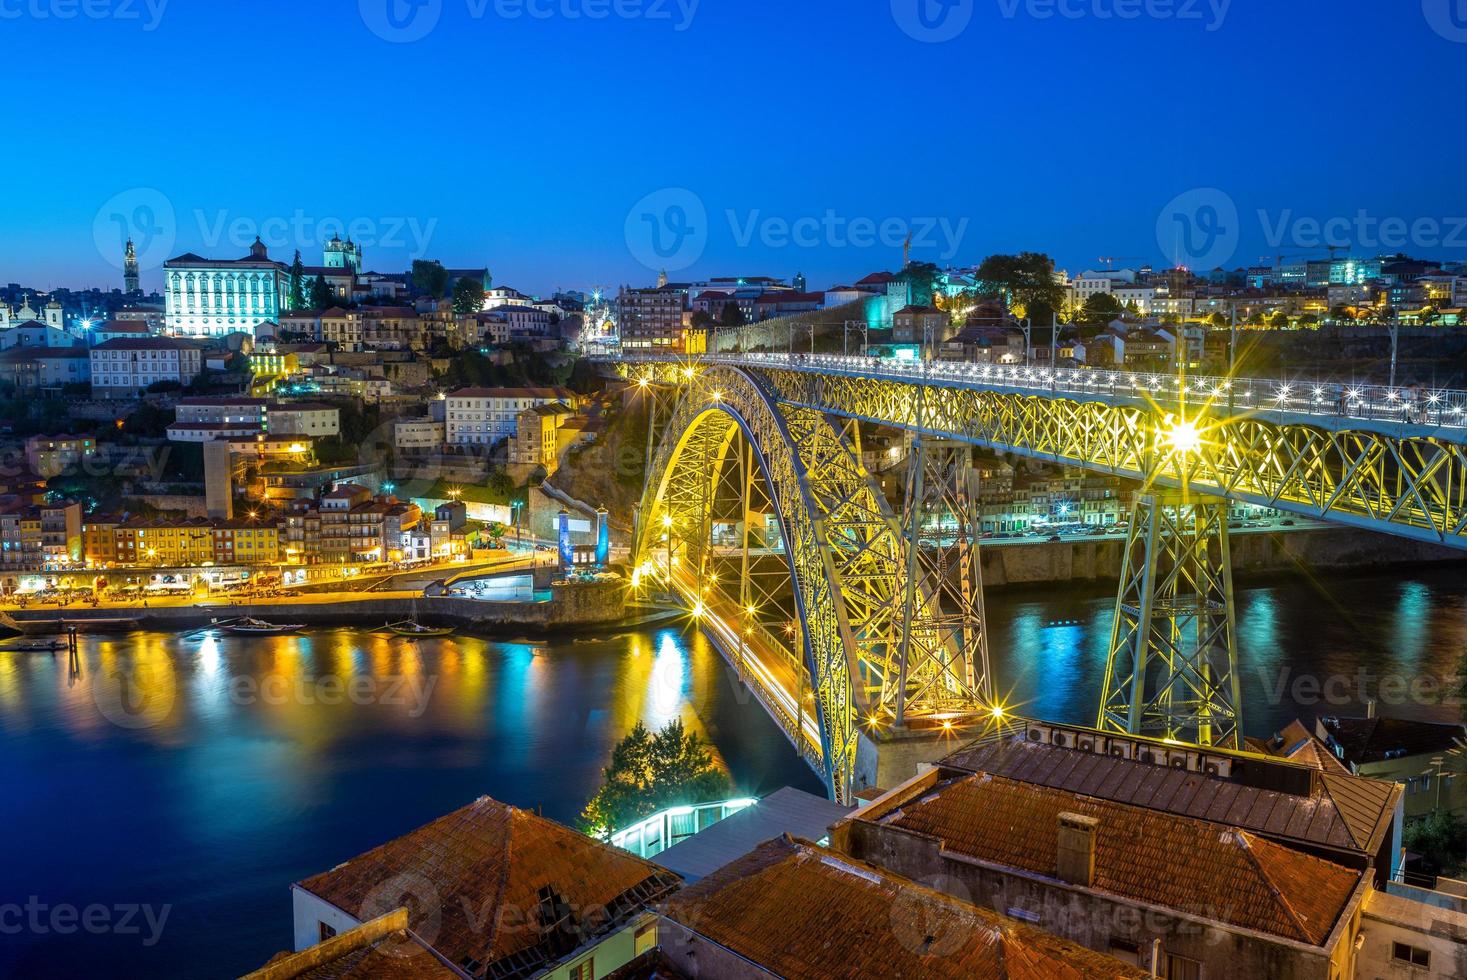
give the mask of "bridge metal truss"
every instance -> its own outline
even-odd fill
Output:
[[[1375,431],[1367,427],[1330,429],[1322,422],[1292,421],[1279,413],[1229,413],[1225,405],[1204,402],[1182,412],[1061,395],[1033,395],[929,381],[820,374],[781,368],[755,370],[780,402],[854,419],[870,421],[1038,458],[1109,472],[1153,485],[1231,499],[1415,539],[1467,549],[1467,448],[1448,433],[1402,429]],[[1195,438],[1177,439],[1179,428]]]
[[[919,589],[914,597],[906,589],[909,553],[899,525],[883,494],[861,464],[859,424],[817,410],[776,402],[762,384],[743,371],[717,367],[682,376],[683,393],[653,460],[640,510],[636,565],[640,574],[664,574],[695,594],[694,612],[715,615],[720,595],[727,595],[736,623],[746,591],[713,590],[708,583],[712,503],[721,482],[755,461],[778,514],[799,627],[792,640],[758,622],[747,623],[749,641],[764,647],[783,645],[809,675],[818,719],[820,767],[835,800],[851,801],[860,723],[880,724],[906,691],[903,710],[909,721],[938,709],[980,711],[986,706],[972,700],[972,669],[962,648],[934,643],[929,632],[920,643],[903,644],[902,618],[905,611],[921,632],[942,619],[931,594]],[[792,712],[787,691],[764,690],[760,698],[803,750],[807,745],[798,706]],[[908,683],[899,681],[905,661]]]
[[[1203,745],[1242,749],[1241,699],[1228,536],[1226,502],[1216,498],[1187,500],[1176,493],[1140,495],[1131,515],[1097,728]]]

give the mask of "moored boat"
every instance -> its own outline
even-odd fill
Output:
[[[451,635],[454,631],[451,627],[430,627],[410,619],[394,623],[387,624],[384,628],[397,635],[408,637],[438,637]]]
[[[237,635],[281,635],[299,632],[304,628],[304,624],[277,624],[251,617],[243,617],[235,620],[216,623],[215,625],[226,632]]]

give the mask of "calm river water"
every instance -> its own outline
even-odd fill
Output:
[[[510,642],[463,638],[418,641],[344,630],[281,638],[218,637],[201,633],[84,637],[79,673],[60,655],[0,652],[0,976],[232,976],[261,964],[290,941],[289,884],[485,794],[571,822],[597,782],[614,743],[640,719],[653,727],[677,716],[714,743],[741,793],[761,795],[788,783],[819,793],[819,784],[754,702],[737,690],[716,654],[702,638],[672,629],[648,629],[600,639]],[[1352,710],[1385,679],[1384,711],[1449,716],[1455,709],[1439,703],[1430,682],[1450,673],[1467,643],[1467,602],[1460,568],[1336,578],[1320,584],[1292,577],[1240,587],[1238,602],[1248,732],[1266,735],[1293,717]],[[990,596],[991,647],[999,683],[1028,714],[1068,721],[1092,721],[1111,620],[1109,589],[1069,585]],[[1330,694],[1326,703],[1314,694],[1316,680]]]

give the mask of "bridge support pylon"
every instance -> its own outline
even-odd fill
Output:
[[[1226,500],[1183,496],[1179,494],[1140,493],[1132,509],[1097,727],[1104,730],[1164,738],[1199,745],[1242,749],[1240,677],[1237,664],[1236,629],[1228,536]]]
[[[892,713],[897,728],[903,728],[911,714],[940,715],[949,712],[970,713],[976,704],[990,707],[994,704],[985,628],[972,450],[966,443],[922,436],[912,440],[903,513],[905,556],[903,587],[895,599],[900,607],[893,619],[897,634],[896,677],[884,684],[882,707]]]

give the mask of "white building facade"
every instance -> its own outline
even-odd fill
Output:
[[[518,414],[526,409],[554,402],[574,407],[574,393],[564,388],[471,388],[449,393],[446,400],[446,442],[450,445],[491,444],[516,435]]]
[[[235,332],[254,334],[260,324],[276,321],[289,304],[289,275],[286,265],[269,258],[266,247],[257,239],[247,256],[233,260],[213,260],[189,253],[164,262],[166,330],[171,334],[185,336],[220,336]]]
[[[142,393],[151,385],[164,381],[176,381],[187,386],[202,371],[202,354],[199,347],[167,336],[130,339],[115,339],[93,348],[90,353],[91,380],[94,392],[100,396],[129,396]]]

